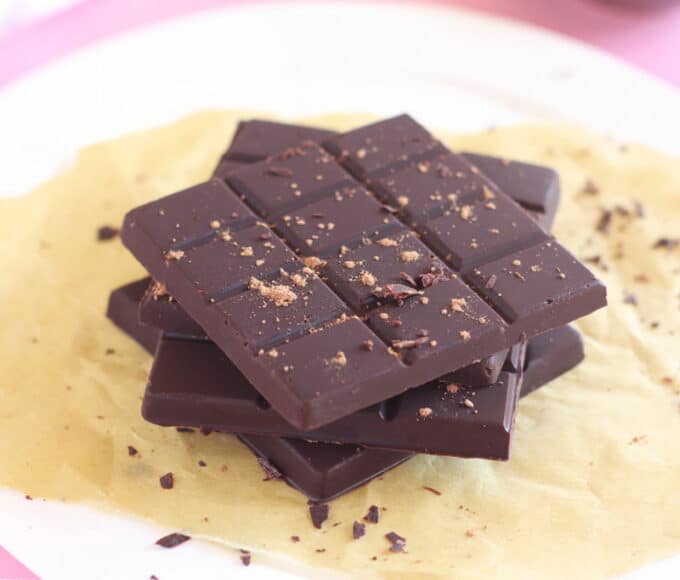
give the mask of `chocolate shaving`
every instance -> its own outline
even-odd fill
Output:
[[[118,236],[120,231],[119,229],[109,225],[105,225],[100,227],[97,231],[97,241],[108,241]]]
[[[379,508],[375,505],[371,505],[368,510],[367,514],[363,518],[365,522],[376,524],[379,522],[380,514]]]
[[[606,235],[608,234],[610,230],[613,213],[609,210],[601,210],[601,215],[597,222],[596,227],[597,231]]]
[[[414,278],[412,276],[405,272],[400,272],[400,278],[406,282],[414,288],[418,288],[418,284]]]
[[[191,539],[190,536],[179,533],[172,533],[157,540],[156,543],[158,545],[165,548],[173,548]]]
[[[321,529],[323,523],[328,519],[330,511],[330,506],[327,504],[319,503],[315,503],[309,502],[309,508],[310,516],[313,524],[316,529]]]
[[[438,490],[429,486],[422,486],[422,488],[438,496],[441,496],[442,494],[443,493]]]
[[[423,292],[402,284],[394,283],[396,284],[386,284],[383,288],[374,290],[372,294],[378,298],[400,302],[410,297],[423,294]]]
[[[285,167],[281,167],[271,166],[267,171],[268,174],[273,176],[280,177],[292,177],[293,173],[291,169]]]
[[[406,539],[393,531],[385,534],[385,538],[391,543],[390,551],[396,553],[404,551],[406,544]]]
[[[128,449],[128,455],[132,457],[132,456],[136,456],[138,454],[138,450],[134,447],[130,445],[129,445],[127,449]]]
[[[163,489],[168,490],[173,489],[174,485],[174,474],[171,472],[169,472],[164,475],[160,477],[160,484]]]
[[[428,342],[429,340],[428,336],[425,336],[414,339],[398,340],[393,340],[391,343],[392,348],[399,350],[404,350],[409,349],[416,348]]]
[[[262,457],[257,457],[257,462],[260,467],[265,475],[263,481],[279,480],[283,478],[281,472],[265,459]]]
[[[655,249],[662,248],[671,250],[677,247],[680,243],[680,238],[670,239],[672,238],[660,238],[654,243],[653,248]]]
[[[441,281],[447,280],[447,276],[443,268],[439,268],[436,271],[423,274],[417,277],[418,286],[423,289],[430,287]]]
[[[243,565],[245,566],[249,566],[251,562],[251,555],[249,551],[241,549],[240,552],[241,552],[240,559]]]
[[[364,536],[366,532],[366,525],[357,521],[354,521],[353,526],[353,532],[352,530],[353,538],[356,540]]]

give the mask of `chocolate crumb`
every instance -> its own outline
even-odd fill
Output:
[[[296,535],[292,535],[290,538],[293,543],[299,543],[300,541],[300,537]]]
[[[158,545],[165,548],[173,548],[191,539],[190,536],[179,533],[172,533],[157,540],[156,543]]]
[[[323,523],[328,519],[330,511],[330,507],[328,504],[320,503],[315,503],[309,502],[309,508],[310,516],[313,524],[316,529],[321,529]]]
[[[168,490],[173,489],[174,485],[174,474],[171,472],[169,472],[164,475],[160,477],[160,484],[163,489]]]
[[[406,539],[393,531],[385,534],[385,538],[391,543],[390,551],[395,553],[404,552],[406,544]]]
[[[240,558],[241,561],[244,566],[249,566],[251,562],[251,553],[245,550],[240,550],[241,553]]]
[[[102,225],[97,231],[97,241],[107,241],[111,240],[119,235],[119,229],[109,225]]]
[[[199,466],[202,467],[206,467],[207,465],[207,463],[203,460],[199,460],[198,463]]]
[[[105,355],[112,355],[116,353],[115,349],[111,348],[107,348],[105,351]]]
[[[680,243],[680,238],[670,239],[672,238],[660,238],[654,243],[653,248],[655,249],[662,248],[672,250],[677,247]]]
[[[626,293],[624,297],[624,303],[636,306],[638,305],[638,300],[637,296],[633,293]]]
[[[353,526],[352,534],[354,539],[356,540],[364,536],[366,531],[366,525],[357,521],[354,521]]]
[[[259,466],[265,474],[263,481],[279,480],[283,478],[281,472],[264,458],[257,456],[257,462]]]
[[[418,410],[418,415],[422,418],[426,418],[432,415],[433,412],[431,408],[427,407],[423,407]]]
[[[165,259],[168,260],[179,260],[185,255],[184,251],[180,250],[168,250],[165,254]]]
[[[596,195],[600,193],[600,187],[591,179],[587,179],[583,185],[580,192],[589,195]]]
[[[138,450],[134,447],[130,445],[129,444],[127,448],[128,450],[128,455],[132,457],[138,455]]]
[[[596,230],[601,233],[605,235],[609,234],[613,213],[609,210],[601,210],[601,214],[596,224]]]
[[[363,518],[366,522],[375,524],[379,523],[380,511],[377,505],[371,505],[368,510],[367,514]]]
[[[442,494],[443,493],[438,490],[429,486],[422,486],[422,488],[438,496],[441,496]]]

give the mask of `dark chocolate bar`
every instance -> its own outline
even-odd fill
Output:
[[[498,383],[491,386],[475,388],[438,380],[353,414],[314,431],[300,431],[290,426],[249,384],[245,378],[218,348],[211,343],[162,337],[143,403],[143,416],[151,422],[166,426],[204,427],[221,431],[302,437],[311,440],[357,443],[372,447],[450,455],[504,459],[508,457],[511,424],[518,387],[520,355],[518,346],[514,348]],[[521,394],[527,394],[578,363],[583,357],[580,335],[573,329],[565,326],[529,340],[525,382]]]
[[[605,288],[572,256],[475,168],[446,150],[409,117],[400,117],[334,138],[326,144],[346,166],[391,205],[396,201],[398,218],[322,150],[310,143],[240,170],[227,177],[234,190],[215,180],[133,210],[125,219],[122,240],[249,378],[254,386],[296,427],[312,429],[460,367],[597,309],[605,303]],[[328,285],[311,270],[325,263]],[[404,278],[417,282],[408,289],[392,280]],[[417,227],[430,246],[425,246],[408,226]],[[273,221],[280,236],[261,221],[261,217]],[[370,260],[361,257],[369,245],[374,250]],[[254,215],[239,199],[240,195],[258,212]],[[303,263],[286,245],[305,256]]]

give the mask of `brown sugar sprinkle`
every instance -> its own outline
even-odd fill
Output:
[[[422,162],[417,163],[417,168],[420,173],[426,173],[428,172],[430,167],[430,163],[426,161],[422,161]]]
[[[352,260],[347,260],[343,262],[343,266],[348,269],[352,269],[356,267],[356,262]]]
[[[271,358],[278,358],[279,354],[276,348],[273,348],[268,351],[267,350],[267,355]]]
[[[466,307],[467,307],[467,303],[465,298],[453,298],[450,302],[450,307],[452,311],[457,312],[464,312]]]
[[[425,336],[414,339],[398,340],[392,340],[391,346],[395,349],[402,350],[416,348],[423,344],[428,343],[428,338]]]
[[[427,407],[423,407],[418,410],[418,415],[422,418],[426,418],[431,416],[433,412],[431,408]]]
[[[374,286],[376,283],[376,278],[371,273],[367,271],[363,271],[361,274],[361,281],[362,285],[367,286]]]
[[[433,346],[433,348],[437,346],[438,342],[435,340],[431,340],[429,343],[432,348]]]
[[[473,408],[475,407],[474,402],[467,398],[463,401],[464,406],[468,408]]]
[[[221,225],[221,224],[219,220],[212,220],[209,225],[211,229],[219,229]]]
[[[487,186],[483,186],[483,195],[485,200],[490,200],[495,199],[496,196],[494,192]]]
[[[362,342],[362,348],[367,351],[372,351],[374,347],[374,343],[372,340],[368,339]]]
[[[461,330],[459,333],[460,337],[465,341],[469,341],[471,339],[471,335],[469,331],[465,330]]]
[[[168,292],[167,288],[165,284],[161,282],[154,282],[152,290],[152,294],[154,301],[164,297],[168,296]]]
[[[450,383],[452,384],[447,385],[446,389],[448,393],[454,394],[458,392],[460,390],[460,386],[454,383]]]
[[[165,254],[165,259],[168,260],[180,260],[185,254],[185,252],[181,250],[168,250]]]
[[[522,273],[518,271],[514,271],[513,274],[513,276],[521,281],[526,281],[526,279]],[[564,277],[564,276],[562,273],[562,277]],[[558,273],[558,277],[560,277],[559,275]]]
[[[347,360],[346,356],[343,351],[338,351],[335,356],[328,360],[329,363],[336,366],[343,367],[347,365]]]
[[[402,195],[397,197],[397,203],[400,207],[404,207],[408,205],[410,199],[406,196]]]
[[[410,262],[417,261],[420,257],[420,253],[417,251],[402,251],[400,255],[400,260],[403,262]]]
[[[249,288],[257,291],[264,298],[273,302],[278,307],[286,307],[296,300],[297,296],[291,288],[285,285],[275,284],[268,286],[265,283],[254,277],[250,277]]]
[[[381,320],[385,320],[389,319],[389,314],[385,312],[383,312],[378,315],[378,316]]]
[[[434,494],[434,495],[441,496],[442,494],[442,492],[432,487],[428,486],[422,486],[422,489],[426,490]]]
[[[174,474],[171,472],[169,472],[159,478],[162,489],[168,490],[173,489],[174,485]]]
[[[521,266],[522,263],[521,262],[519,259],[515,259],[511,262],[513,266],[517,267]]]
[[[253,256],[253,248],[250,246],[245,246],[241,248],[240,252],[240,256],[246,257],[250,257]]]
[[[466,221],[470,219],[473,215],[473,210],[472,206],[468,205],[465,205],[461,207],[460,212],[460,218]]]
[[[425,296],[421,296],[419,300],[421,304],[426,305],[429,303],[429,298]]]
[[[308,257],[304,257],[303,262],[306,266],[310,268],[315,269],[325,266],[327,262],[326,261],[315,256]]]
[[[394,247],[398,246],[398,242],[395,240],[391,238],[386,237],[380,239],[376,241],[377,244],[383,247]]]
[[[543,268],[539,265],[533,265],[530,267],[530,271],[536,273],[536,272],[540,272],[542,269]]]
[[[361,148],[357,150],[356,153],[357,158],[362,159],[366,157],[367,152],[365,148]]]

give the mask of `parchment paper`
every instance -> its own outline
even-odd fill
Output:
[[[144,274],[118,241],[96,242],[96,228],[106,224],[119,225],[126,209],[194,183],[208,176],[242,112],[197,114],[174,125],[93,146],[82,151],[73,167],[25,197],[0,201],[0,305],[0,483],[34,496],[70,502],[82,501],[152,519],[174,530],[254,550],[253,559],[269,554],[347,573],[374,572],[395,577],[516,578],[582,578],[612,575],[680,550],[680,249],[651,248],[659,237],[680,236],[680,161],[636,146],[627,146],[569,127],[520,127],[445,139],[452,146],[545,163],[560,169],[564,194],[555,232],[581,258],[601,257],[594,269],[608,285],[610,307],[578,323],[586,339],[587,360],[577,369],[521,402],[511,459],[508,463],[419,456],[374,482],[332,503],[330,520],[320,532],[311,526],[304,497],[281,482],[265,482],[250,452],[229,435],[184,434],[147,424],[140,417],[140,403],[151,359],[103,317],[109,290]],[[352,541],[351,526],[373,503],[386,508],[379,525],[369,525],[366,537]],[[393,530],[407,538],[407,554],[390,554],[384,534]],[[602,208],[624,207],[614,212],[608,236],[594,230]],[[313,120],[325,126],[350,127],[367,119],[329,117]],[[175,489],[161,490],[158,477],[170,470],[176,475]],[[644,205],[644,218],[636,215],[635,199]],[[626,293],[634,293],[638,305],[623,302]],[[140,451],[137,457],[128,456],[128,444]],[[439,497],[422,486],[442,491]]]

